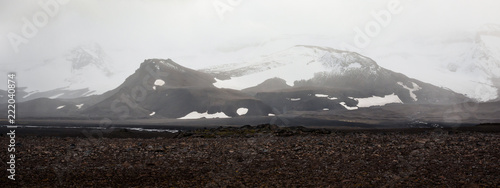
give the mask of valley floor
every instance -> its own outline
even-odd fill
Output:
[[[478,186],[495,187],[500,185],[500,131],[489,132],[479,131],[432,129],[422,131],[338,131],[280,135],[246,129],[243,136],[229,136],[228,131],[215,132],[216,138],[203,138],[195,134],[150,138],[106,138],[92,139],[77,137],[27,136],[16,138],[16,181],[7,180],[7,149],[0,150],[3,161],[0,182],[1,186],[42,187],[129,187],[133,186],[170,187],[292,187],[389,186],[403,187],[456,186],[471,187]],[[9,140],[4,134],[0,139],[0,143],[8,144]]]

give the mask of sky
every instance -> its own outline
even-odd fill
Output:
[[[76,46],[83,44],[98,43],[108,54],[117,70],[131,74],[145,58],[169,58],[184,66],[196,69],[205,68],[213,65],[242,62],[246,59],[283,50],[295,45],[312,45],[343,48],[347,45],[349,49],[374,58],[380,64],[394,65],[394,62],[383,62],[383,55],[386,51],[403,49],[407,51],[424,50],[416,44],[437,38],[471,36],[482,25],[490,23],[500,24],[499,0],[379,0],[375,1],[355,0],[154,0],[84,0],[62,1],[52,0],[16,1],[0,0],[0,72],[22,72],[43,64],[49,60],[60,56]],[[366,32],[366,28],[371,28],[372,35],[359,46],[356,42],[360,30]],[[23,28],[36,22],[36,32],[23,33]],[[382,15],[388,12],[390,19],[380,22],[375,15]],[[27,75],[33,79],[40,75]]]

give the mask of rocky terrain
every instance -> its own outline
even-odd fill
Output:
[[[256,127],[198,129],[175,134],[155,135],[155,138],[106,138],[92,139],[81,137],[18,136],[16,150],[16,181],[7,180],[7,171],[2,170],[0,181],[2,187],[20,186],[25,187],[58,187],[62,186],[103,187],[146,187],[314,187],[344,186],[353,187],[431,187],[439,186],[466,187],[497,187],[500,183],[500,134],[498,126],[490,125],[479,128],[455,129],[354,130],[344,130],[308,129],[303,127],[283,128],[271,125],[261,125]],[[9,143],[4,133],[0,138],[0,142]],[[1,156],[6,156],[7,150],[0,150]],[[7,169],[6,163],[2,163],[2,168]]]

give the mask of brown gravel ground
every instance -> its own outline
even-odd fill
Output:
[[[16,181],[7,180],[6,148],[0,151],[2,158],[0,187],[241,187],[480,187],[500,187],[500,133],[472,132],[468,131],[454,132],[436,129],[417,133],[397,132],[335,132],[328,134],[311,134],[287,136],[277,136],[273,134],[258,133],[249,137],[232,137],[200,138],[191,137],[175,138],[110,138],[92,139],[72,137],[65,138],[53,137],[22,137],[17,139],[16,154]],[[8,138],[1,136],[0,143],[8,143]]]

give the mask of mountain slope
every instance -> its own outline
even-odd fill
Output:
[[[193,112],[210,114],[219,113],[223,113],[227,116],[233,117],[243,115],[236,112],[239,108],[244,108],[248,110],[244,115],[267,115],[271,110],[271,108],[253,97],[248,96],[238,91],[226,89],[218,89],[211,84],[216,81],[213,77],[205,73],[186,68],[170,60],[154,59],[150,59],[144,61],[136,72],[125,80],[125,82],[115,89],[104,94],[107,95],[102,101],[86,109],[84,113],[91,115],[91,117],[111,117],[134,118],[158,117],[175,118],[180,118]]]
[[[291,88],[291,86],[287,85],[285,80],[284,80],[280,78],[271,78],[266,80],[260,84],[256,86],[244,89],[241,91],[252,95],[254,95],[260,92],[264,92],[277,91],[279,90]]]

